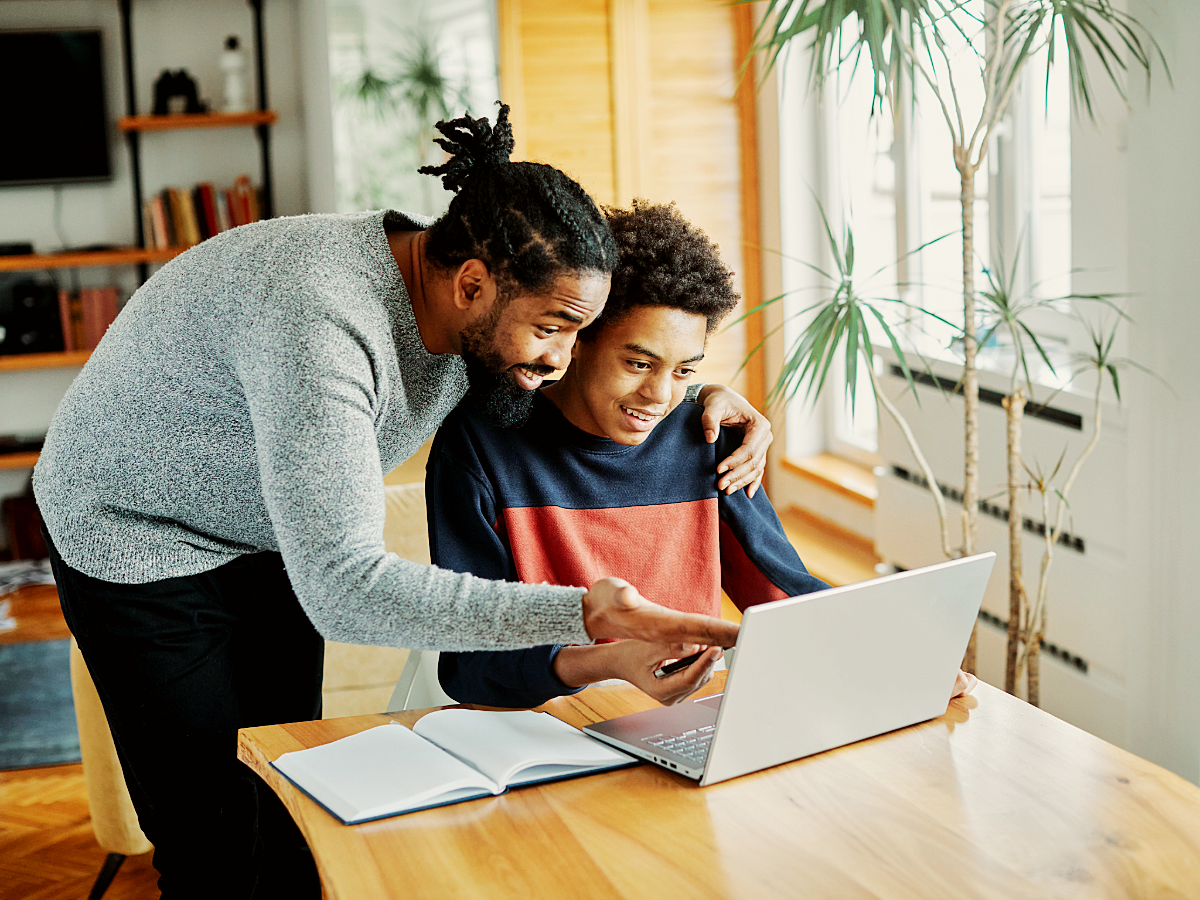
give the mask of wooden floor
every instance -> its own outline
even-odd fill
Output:
[[[97,844],[91,829],[82,766],[78,764],[0,772],[0,900],[79,900],[86,898],[107,854]],[[867,547],[801,513],[789,510],[780,514],[784,527],[811,573],[833,584],[851,583],[873,577],[876,559]],[[69,638],[53,586],[33,586],[9,595],[18,628],[0,632],[0,644]],[[151,854],[128,858],[105,895],[105,900],[129,900],[158,897],[157,876],[151,865]],[[732,604],[727,604],[731,618],[741,618]]]
[[[90,821],[81,764],[0,772],[0,899],[11,900],[79,900],[86,898],[107,855],[95,840]],[[157,874],[151,866],[151,853],[127,858],[105,895],[105,900],[129,900],[158,897]]]
[[[91,825],[81,764],[0,772],[0,900],[73,900],[86,898],[108,854],[97,844]],[[0,643],[18,643],[69,638],[54,586],[28,586],[8,596],[17,628],[0,632]],[[157,897],[157,874],[151,866],[151,854],[127,859],[105,895],[105,900],[130,900]]]

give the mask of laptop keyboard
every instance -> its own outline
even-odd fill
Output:
[[[644,738],[643,742],[659,749],[670,752],[698,765],[703,765],[707,757],[715,730],[715,725],[709,725],[675,734],[659,734]]]

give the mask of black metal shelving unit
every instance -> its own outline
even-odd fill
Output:
[[[122,55],[127,117],[138,116],[134,63],[132,28],[133,0],[119,0],[122,42]],[[267,88],[263,18],[263,0],[248,0],[253,12],[257,109],[264,114],[269,111]],[[134,218],[138,247],[145,245],[142,211],[144,197],[141,173],[141,130],[132,129],[125,132],[131,161],[131,178],[133,185]],[[273,217],[274,211],[270,124],[261,123],[254,126],[260,149],[261,183],[261,211],[263,219]],[[138,279],[143,282],[148,278],[148,264],[138,263]]]

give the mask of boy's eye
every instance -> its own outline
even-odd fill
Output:
[[[681,377],[690,377],[695,374],[695,368],[685,368],[677,370],[677,374]]]

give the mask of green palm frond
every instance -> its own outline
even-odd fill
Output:
[[[853,230],[847,226],[840,235],[835,233],[822,205],[817,202],[836,273],[827,273],[814,266],[808,267],[824,276],[832,293],[790,317],[816,313],[788,349],[784,364],[767,398],[770,404],[780,400],[790,401],[803,388],[806,399],[816,397],[823,390],[834,361],[841,355],[844,360],[845,378],[843,386],[853,412],[856,408],[859,365],[873,366],[872,328],[878,327],[890,344],[911,390],[916,397],[915,383],[907,358],[881,307],[887,304],[906,304],[890,298],[868,298],[858,291],[853,278],[854,252]],[[757,306],[756,311],[783,298],[777,297]]]
[[[410,38],[410,46],[405,51],[395,55],[396,73],[392,83],[415,114],[422,128],[428,128],[436,119],[451,117],[453,103],[462,100],[461,92],[443,73],[437,50],[436,36],[424,30],[419,30]]]
[[[983,15],[972,14],[966,0],[770,0],[756,30],[754,51],[765,53],[768,72],[794,38],[808,36],[812,50],[811,79],[817,87],[848,64],[856,67],[865,60],[871,66],[874,90],[872,112],[879,111],[883,100],[892,100],[897,77],[903,70],[911,78],[917,57],[932,62],[951,34],[963,37],[982,62],[995,68],[994,101],[1008,95],[1029,58],[1046,48],[1051,63],[1065,51],[1075,109],[1094,120],[1092,81],[1088,66],[1097,63],[1127,104],[1127,79],[1131,68],[1141,69],[1149,78],[1154,58],[1159,60],[1169,81],[1170,72],[1160,45],[1139,21],[1115,6],[1113,0],[1026,0],[1010,4],[999,0],[983,0]],[[963,21],[1003,40],[991,60],[981,34],[969,34]],[[997,21],[1003,8],[1004,22]],[[899,29],[902,40],[894,40]]]

